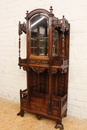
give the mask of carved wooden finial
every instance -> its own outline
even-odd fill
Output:
[[[28,15],[29,11],[27,9],[26,13],[26,17]]]
[[[52,15],[53,10],[51,5],[50,8],[50,12]]]
[[[64,14],[63,17],[64,19]]]
[[[54,16],[53,11],[53,9],[51,5],[50,7],[50,11],[49,16],[52,17]]]
[[[58,23],[58,17],[57,19],[57,25]]]

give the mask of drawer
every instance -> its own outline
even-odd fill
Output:
[[[52,109],[52,115],[55,116],[60,116],[60,111],[55,109]]]
[[[48,108],[46,107],[33,104],[30,104],[30,109],[35,110],[38,112],[41,111],[39,112],[47,113],[48,112]]]

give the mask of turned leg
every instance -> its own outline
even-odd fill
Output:
[[[58,124],[58,122],[54,128],[57,128],[55,129],[59,128],[61,130],[65,129],[64,128],[62,124]]]
[[[22,118],[24,115],[24,110],[21,109],[19,113],[16,115],[19,116],[19,114]]]

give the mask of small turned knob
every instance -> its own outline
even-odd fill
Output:
[[[27,9],[26,13],[26,17],[28,15],[29,11]]]
[[[48,113],[49,114],[51,114],[50,110]]]
[[[53,9],[52,10],[52,6],[50,6],[50,13],[52,13]]]

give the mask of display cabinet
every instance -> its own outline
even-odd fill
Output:
[[[36,9],[30,12],[27,11],[25,19],[26,19],[26,23],[23,23],[19,22],[19,64],[18,62],[19,67],[26,71],[27,86],[26,86],[25,90],[20,90],[20,112],[16,115],[24,116],[24,111],[28,112],[33,113],[37,116],[38,119],[41,119],[43,117],[51,119],[56,121],[56,123],[55,128],[59,128],[63,130],[62,118],[67,115],[67,107],[68,87],[68,81],[69,61],[69,41],[70,29],[70,25],[64,16],[60,19],[56,17],[53,13],[53,11],[52,7],[50,7],[50,11],[48,11],[44,9]],[[21,34],[24,32],[26,36],[26,55],[25,59],[21,58],[21,44],[22,40],[21,39]]]

